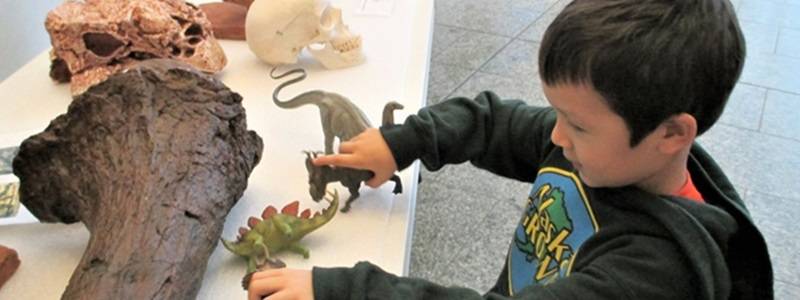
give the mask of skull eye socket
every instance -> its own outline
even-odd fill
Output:
[[[105,33],[85,33],[83,37],[84,44],[87,49],[93,53],[98,56],[104,57],[109,56],[124,45],[124,43],[110,35]]]
[[[187,36],[202,36],[203,32],[203,31],[202,27],[198,24],[192,24],[191,26],[186,29],[185,34]]]
[[[183,18],[176,16],[171,16],[171,18],[177,22],[178,22],[179,25],[182,26],[185,24],[187,24],[189,21]]]
[[[144,60],[148,59],[157,58],[157,56],[146,52],[133,51],[127,56],[130,58],[136,60]]]
[[[54,79],[60,83],[65,83],[70,82],[71,74],[66,63],[63,59],[58,58],[52,61],[51,66],[50,77]]]

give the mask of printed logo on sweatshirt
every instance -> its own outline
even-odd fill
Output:
[[[508,256],[509,291],[513,294],[532,284],[546,284],[569,275],[578,250],[582,244],[599,229],[592,210],[579,179],[576,174],[557,168],[543,168],[539,173],[529,196],[525,213],[515,232],[514,240]]]

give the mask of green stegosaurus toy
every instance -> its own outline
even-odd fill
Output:
[[[257,271],[272,268],[278,268],[285,267],[285,263],[271,256],[285,250],[300,254],[305,258],[309,258],[309,251],[298,242],[307,234],[319,228],[328,222],[335,216],[339,202],[338,192],[328,192],[330,198],[324,198],[330,203],[328,207],[312,216],[310,210],[306,209],[298,215],[299,202],[295,201],[287,205],[278,213],[275,207],[269,206],[262,212],[262,220],[252,216],[247,221],[249,228],[241,227],[236,241],[229,241],[221,239],[225,248],[234,253],[247,259],[247,272],[242,283],[246,290],[252,274]]]

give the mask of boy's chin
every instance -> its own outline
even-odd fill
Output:
[[[574,172],[576,172],[581,181],[583,185],[593,188],[598,188],[603,186],[600,186],[593,180],[585,175],[583,172],[575,170],[577,171]]]
[[[576,171],[577,174],[581,181],[584,186],[594,188],[608,188],[619,187],[619,185],[615,185],[601,180],[596,180],[590,176],[586,176],[583,172],[579,171]]]

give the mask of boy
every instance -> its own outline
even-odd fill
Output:
[[[405,168],[419,157],[427,168],[435,170],[446,164],[467,162],[506,177],[533,182],[526,211],[513,235],[506,262],[495,286],[483,298],[570,299],[772,299],[772,272],[766,246],[735,190],[710,157],[693,141],[718,119],[743,67],[745,43],[732,7],[728,0],[577,0],[568,5],[548,28],[540,47],[539,68],[544,92],[552,108],[530,107],[519,101],[504,101],[487,91],[473,99],[456,98],[422,109],[402,125],[370,129],[340,147],[340,154],[321,157],[313,162],[372,170],[376,176],[366,184],[375,187],[385,182],[395,170]],[[271,298],[396,298],[481,298],[477,291],[456,287],[445,287],[419,279],[395,277],[364,261],[351,268],[315,268],[311,271],[273,270],[255,274],[249,288],[251,300],[268,294]]]

